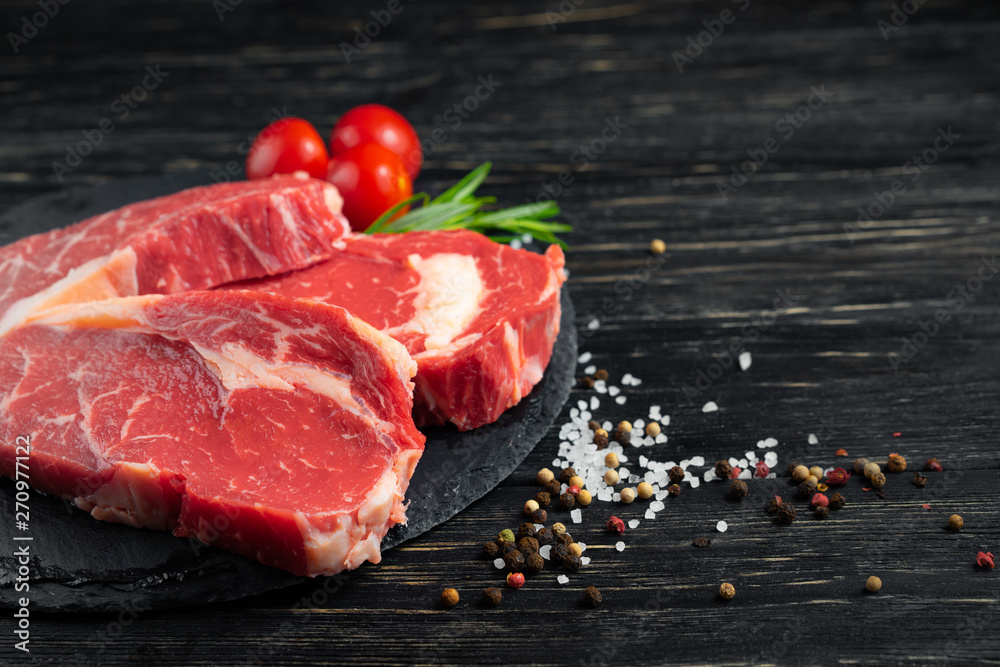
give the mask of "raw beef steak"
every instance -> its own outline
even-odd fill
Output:
[[[355,235],[327,261],[290,274],[243,283],[226,288],[251,289],[316,300],[342,307],[404,344],[417,363],[415,415],[419,425],[454,423],[462,431],[493,422],[508,408],[518,403],[541,378],[547,365],[559,330],[560,311],[559,290],[565,280],[563,252],[553,244],[544,256],[493,242],[481,234],[460,230],[367,236]]]
[[[276,274],[308,266],[329,256],[331,248],[350,228],[340,212],[342,201],[335,187],[319,180],[304,178],[304,174],[199,187],[155,199],[138,202],[83,221],[69,227],[28,237],[0,249],[0,337],[24,319],[30,312],[61,304],[140,294],[169,293],[208,288],[227,282]]]
[[[0,341],[0,474],[14,477],[16,437],[30,436],[30,484],[39,490],[67,498],[96,518],[191,536],[297,574],[321,575],[380,560],[379,544],[391,525],[405,521],[403,498],[425,441],[411,419],[413,362],[402,345],[337,307],[258,293],[217,291],[131,297],[63,306],[38,314]]]

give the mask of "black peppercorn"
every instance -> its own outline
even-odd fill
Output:
[[[838,493],[834,493],[830,496],[829,503],[829,508],[832,510],[838,510],[842,508],[846,505],[846,498],[842,494]]]
[[[607,447],[609,443],[609,439],[608,435],[604,434],[596,434],[594,437],[594,442],[597,446],[599,451]]]
[[[811,481],[807,480],[799,484],[797,493],[800,498],[806,499],[810,499],[817,493],[817,485]]]
[[[719,460],[715,465],[715,472],[717,477],[724,480],[730,478],[732,471],[732,465],[726,460]]]
[[[605,381],[609,378],[609,374],[607,370],[602,369],[595,372],[593,376],[595,380],[605,380]]]
[[[788,503],[783,503],[777,513],[777,519],[779,523],[786,524],[792,524],[796,519],[796,512],[795,507]]]
[[[596,431],[601,428],[601,425],[595,420],[590,420],[588,423],[588,428],[592,431]]]
[[[502,593],[500,589],[495,587],[489,587],[484,590],[482,598],[484,604],[489,607],[495,607],[500,604],[502,597]]]
[[[793,475],[795,469],[799,466],[798,462],[792,461],[794,462],[789,463],[787,470],[789,476]]]
[[[552,532],[549,528],[543,527],[535,533],[534,537],[540,545],[544,545],[549,544],[553,541],[553,536]]]
[[[684,479],[685,474],[683,469],[679,466],[675,466],[669,469],[668,474],[670,481],[675,484],[680,484]]]
[[[573,539],[569,533],[562,533],[555,538],[555,543],[563,545],[567,547],[575,541]]]
[[[669,495],[675,497],[680,495],[681,491],[681,487],[678,483],[669,485],[667,490]]]
[[[551,494],[546,491],[541,491],[536,494],[535,499],[541,509],[547,507],[551,504]]]
[[[530,517],[533,522],[537,524],[544,524],[547,520],[547,512],[542,509],[538,509],[533,512]]]
[[[482,547],[483,555],[491,559],[495,559],[499,553],[499,546],[494,542],[488,542]]]
[[[925,486],[927,482],[927,476],[922,475],[918,472],[914,472],[913,482],[916,486],[921,488]]]
[[[777,512],[781,505],[781,501],[776,498],[771,498],[765,505],[765,511],[770,514],[773,514]]]
[[[545,489],[552,497],[556,497],[560,494],[561,490],[561,484],[558,479],[554,479],[545,484]]]
[[[505,556],[513,551],[517,551],[517,546],[513,543],[505,543],[505,545],[500,548],[500,555]]]
[[[589,376],[585,376],[578,379],[579,386],[585,389],[590,389],[594,387],[594,382],[593,378]]]
[[[570,552],[566,546],[558,543],[556,546],[553,546],[550,552],[550,561],[556,565],[561,565],[565,558],[569,556]]]
[[[520,523],[518,535],[519,538],[535,536],[536,530],[533,523],[526,522],[521,524]]]
[[[525,557],[521,552],[515,549],[509,552],[504,555],[504,561],[508,569],[513,572],[518,572],[522,571],[525,565]]]
[[[571,509],[575,505],[576,499],[575,495],[567,491],[559,496],[559,500],[562,507],[566,509]]]
[[[621,445],[626,446],[631,443],[631,433],[620,430],[616,430],[613,435],[614,441]]]
[[[592,607],[598,606],[602,601],[602,596],[600,592],[596,587],[590,586],[585,589],[584,594],[584,603]]]
[[[506,540],[498,538],[496,541],[496,543],[499,548],[501,554],[503,553],[505,548],[514,546],[514,542],[511,540]]]
[[[575,554],[569,553],[563,560],[561,564],[564,570],[573,572],[577,571],[581,568],[582,564],[581,558]]]
[[[734,499],[741,500],[747,496],[748,492],[748,487],[745,481],[737,479],[731,482],[729,489],[729,496]]]
[[[703,537],[699,537],[692,540],[692,545],[698,548],[702,548],[710,546],[711,542],[710,538]]]
[[[526,562],[525,571],[531,574],[536,574],[544,569],[544,559],[539,553],[533,553],[528,556]]]
[[[826,519],[829,515],[830,511],[828,506],[817,506],[815,509],[815,515],[817,519]]]
[[[568,467],[562,470],[558,478],[560,482],[568,484],[570,479],[577,474],[574,468]]]
[[[518,543],[519,550],[525,555],[529,555],[537,552],[540,546],[538,542],[534,537],[527,536],[520,539]]]

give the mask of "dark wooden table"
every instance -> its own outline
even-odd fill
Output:
[[[390,104],[411,118],[427,142],[427,165],[418,185],[434,192],[483,160],[497,165],[486,189],[508,205],[554,194],[572,223],[569,287],[579,314],[581,345],[601,368],[643,377],[625,405],[601,408],[601,419],[635,418],[657,403],[674,418],[656,458],[739,456],[761,438],[775,436],[779,458],[833,466],[837,447],[879,461],[898,451],[918,470],[933,455],[946,467],[921,491],[904,475],[891,475],[882,500],[851,479],[848,506],[822,523],[803,510],[792,527],[777,526],[760,509],[770,493],[794,495],[786,480],[753,483],[746,502],[728,503],[720,482],[686,490],[657,517],[626,533],[623,554],[601,528],[612,506],[595,502],[573,533],[591,546],[592,563],[564,587],[548,572],[488,611],[476,604],[481,589],[502,579],[477,553],[484,536],[516,523],[537,469],[552,462],[558,448],[557,425],[509,480],[448,523],[349,576],[327,602],[312,603],[319,582],[230,604],[170,611],[34,618],[31,659],[36,664],[162,663],[167,664],[304,663],[661,664],[1000,662],[1000,574],[975,567],[978,550],[1000,551],[997,436],[1000,359],[1000,282],[993,264],[1000,234],[1000,8],[989,2],[945,0],[890,2],[574,2],[438,3],[402,1],[386,27],[370,22],[384,3],[172,1],[67,3],[32,33],[36,2],[6,2],[0,10],[4,31],[27,34],[0,54],[0,209],[66,186],[151,174],[197,172],[208,181],[240,169],[248,139],[277,112],[307,117],[326,132],[343,109],[369,100]],[[721,358],[731,346],[753,352],[751,369],[721,371]],[[449,585],[462,590],[461,606],[446,612],[435,607],[440,590]],[[587,582],[604,591],[604,605],[588,611],[578,601]],[[669,255],[648,267],[646,247],[654,236],[666,241]],[[0,662],[23,662],[6,630]],[[726,604],[715,594],[721,581],[734,582],[738,596]],[[956,511],[966,518],[963,532],[948,532],[947,517]],[[870,573],[885,582],[878,596],[862,590]],[[74,167],[67,146],[94,144]],[[638,503],[613,510],[628,520],[645,512]],[[362,49],[353,40],[366,26],[376,36]],[[793,301],[770,314],[779,289]],[[689,546],[696,535],[714,539],[707,550]],[[713,415],[700,411],[708,399],[721,406]]]

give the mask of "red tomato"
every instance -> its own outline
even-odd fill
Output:
[[[376,143],[366,143],[346,150],[330,159],[326,180],[336,186],[344,200],[343,212],[354,231],[363,231],[384,212],[401,201],[412,196],[412,182],[402,159],[390,150]],[[408,211],[407,206],[394,217],[398,217]]]
[[[417,179],[423,160],[420,142],[416,132],[412,126],[402,115],[390,108],[377,104],[367,104],[352,108],[341,116],[332,131],[330,143],[331,155],[337,156],[347,150],[365,143],[372,142],[384,146],[400,157],[405,164],[411,179]]]
[[[322,179],[326,176],[329,158],[324,142],[312,124],[300,118],[283,118],[267,126],[254,140],[248,154],[246,164],[246,174],[248,179],[264,178],[276,174],[290,174],[299,170],[307,171],[312,177]]]

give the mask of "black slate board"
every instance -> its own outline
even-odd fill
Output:
[[[96,521],[86,513],[59,499],[33,493],[30,501],[31,605],[38,611],[105,611],[126,608],[164,608],[231,600],[300,583],[304,579],[246,558],[164,533]],[[543,378],[527,398],[503,414],[496,423],[463,433],[444,427],[423,429],[428,442],[409,489],[408,525],[394,527],[382,542],[383,551],[415,537],[444,522],[487,493],[518,466],[546,432],[568,398],[576,364],[577,344],[573,306],[567,290],[563,289],[561,327],[552,358]],[[201,183],[189,179],[139,179],[86,188],[74,188],[34,199],[0,216],[0,234],[8,234],[7,241],[55,228],[131,202],[166,194]],[[17,565],[9,551],[0,558],[0,607],[14,608],[18,595],[14,588]],[[15,489],[12,480],[0,480],[0,516],[14,516]],[[0,522],[0,540],[11,545],[11,522]]]

